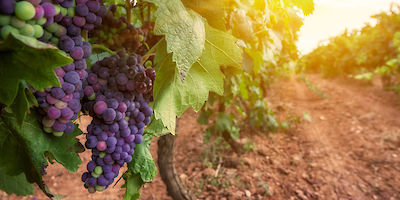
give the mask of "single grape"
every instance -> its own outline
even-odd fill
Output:
[[[77,15],[84,17],[87,15],[88,15],[89,11],[88,7],[84,4],[79,4],[75,7],[75,11]]]
[[[56,10],[53,4],[46,2],[42,4],[41,5],[44,10],[44,16],[48,19],[54,17],[56,13]]]

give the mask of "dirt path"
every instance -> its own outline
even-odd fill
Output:
[[[196,113],[188,111],[179,122],[176,157],[176,164],[180,177],[199,199],[305,199],[361,199],[374,199],[395,200],[400,199],[400,100],[394,93],[383,91],[379,85],[363,86],[344,80],[326,80],[314,75],[308,75],[310,81],[326,94],[329,98],[323,99],[308,89],[303,83],[292,80],[283,80],[274,85],[267,98],[281,119],[294,114],[303,118],[304,111],[312,117],[312,123],[305,120],[286,132],[267,135],[253,133],[244,129],[241,134],[243,138],[248,138],[254,148],[239,158],[230,149],[211,154],[222,159],[210,168],[205,155],[211,152],[212,144],[203,145],[204,127],[196,123]],[[84,171],[83,166],[78,173],[72,174],[57,166],[50,166],[45,179],[53,191],[66,195],[68,200],[83,199],[97,199],[112,200],[122,199],[124,190],[119,188],[121,184],[104,192],[88,196],[80,181],[80,173]],[[166,189],[158,175],[154,183],[146,184],[142,194],[142,199],[155,200],[170,199],[166,194]],[[6,196],[0,193],[0,199],[32,199],[32,197],[23,198],[12,196]],[[82,155],[84,162],[88,161],[90,155],[86,152]],[[157,146],[153,144],[151,153],[155,156]],[[43,195],[37,192],[38,199],[44,199]]]

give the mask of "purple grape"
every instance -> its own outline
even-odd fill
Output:
[[[87,137],[87,140],[85,144],[87,148],[94,148],[96,147],[98,142],[96,137],[94,136],[89,136],[91,137]]]
[[[72,24],[69,26],[68,25],[67,31],[68,35],[73,36],[77,36],[81,35],[81,29],[78,27]]]
[[[99,115],[102,115],[107,108],[107,104],[103,101],[99,101],[95,103],[94,106],[94,112]]]
[[[86,19],[83,17],[78,16],[74,16],[72,19],[72,20],[75,26],[76,25],[78,27],[83,27],[86,23]]]
[[[56,119],[60,117],[61,115],[61,111],[55,107],[51,106],[52,107],[49,107],[47,114],[47,116],[51,119]]]
[[[96,21],[96,17],[97,17],[94,13],[90,12],[89,11],[88,15],[85,16],[86,21],[89,23],[94,24]]]
[[[43,27],[46,27],[50,25],[54,22],[54,18],[52,17],[50,18],[46,18],[46,21],[44,25],[43,23]]]
[[[99,151],[104,151],[107,147],[106,143],[104,141],[100,141],[96,144],[98,145],[96,146]]]
[[[68,107],[74,111],[74,112],[78,112],[80,110],[81,106],[80,102],[78,102],[80,101],[76,99],[72,99],[68,104]]]
[[[83,59],[79,60],[76,60],[75,62],[75,66],[76,70],[83,70],[85,73],[84,69],[85,69],[87,68],[86,61]],[[86,72],[85,74],[87,74]]]
[[[115,119],[116,115],[116,114],[115,110],[111,108],[107,108],[103,113],[103,119],[107,122],[111,122]]]
[[[93,12],[94,13],[98,12],[100,8],[100,5],[98,1],[94,0],[89,0],[86,4],[89,9],[89,11]]]
[[[142,135],[137,134],[135,137],[135,140],[134,140],[136,144],[139,144],[143,142],[143,138]]]
[[[76,4],[86,4],[87,0],[76,0]]]
[[[71,25],[72,23],[72,18],[68,16],[64,16],[62,20],[61,21],[61,25],[64,25],[62,26],[67,27]]]
[[[46,99],[47,103],[52,104],[56,104],[59,100],[56,98],[52,96],[50,95],[52,94],[48,94],[46,97]]]
[[[63,132],[66,128],[66,124],[62,123],[57,120],[54,124],[53,127],[54,130],[58,132]]]
[[[68,82],[68,83],[75,84],[76,84],[80,82],[79,75],[77,72],[73,71],[70,71],[66,73],[64,77],[64,80]]]
[[[75,11],[78,16],[86,17],[84,16],[88,15],[89,11],[88,7],[84,4],[77,4],[76,8],[75,6]]]
[[[91,43],[89,43],[85,41],[85,43],[84,41],[82,47],[84,54],[83,58],[89,58],[92,52],[92,48],[90,44]]]
[[[75,60],[79,60],[83,58],[83,49],[80,47],[75,46],[75,47],[72,48],[70,52],[70,56]],[[76,65],[75,67],[77,67]]]
[[[44,16],[48,19],[54,17],[56,13],[56,10],[53,4],[46,2],[42,4],[41,5],[44,11]]]
[[[75,86],[72,84],[65,82],[62,84],[62,88],[66,94],[72,94],[75,90]]]
[[[64,0],[61,4],[61,6],[65,8],[69,8],[73,6],[74,4],[73,0]]]
[[[44,8],[43,10],[42,6],[38,5],[35,6],[35,12],[36,10],[35,14],[34,19],[39,19],[43,17],[44,17]]]
[[[72,122],[68,122],[70,123],[67,123],[66,130],[65,128],[64,133],[72,133],[74,131],[75,127],[73,123]]]
[[[103,5],[102,4],[96,14],[101,17],[105,16],[107,12],[107,8]]]
[[[63,98],[65,95],[65,94],[62,88],[60,88],[54,87],[56,88],[52,88],[51,91],[51,95],[56,98],[59,99]]]
[[[0,14],[12,14],[14,11],[15,5],[16,7],[16,2],[13,0],[0,0]]]
[[[98,26],[100,26],[102,23],[102,19],[99,15],[98,17],[97,15],[95,25]]]
[[[115,99],[112,98],[107,100],[107,105],[108,107],[113,109],[117,109],[119,105],[118,101]]]
[[[73,37],[72,39],[74,42],[76,46],[82,46],[83,44],[82,37],[80,36],[75,36],[77,37]]]

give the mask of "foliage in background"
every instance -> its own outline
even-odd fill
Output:
[[[240,128],[246,125],[254,131],[270,132],[274,132],[281,128],[286,128],[289,122],[281,122],[276,119],[274,113],[270,108],[265,99],[269,86],[276,81],[279,77],[291,75],[294,71],[294,62],[298,57],[298,52],[295,43],[298,38],[298,31],[303,24],[301,14],[302,10],[305,15],[312,13],[314,6],[313,1],[238,1],[232,1],[230,7],[226,6],[223,15],[227,16],[224,28],[232,32],[233,35],[240,39],[240,44],[244,51],[244,59],[242,65],[242,70],[238,72],[232,72],[228,70],[224,70],[225,78],[225,94],[222,96],[213,93],[208,102],[204,107],[198,121],[203,124],[207,124],[209,128],[207,132],[217,133],[227,139],[227,132],[233,140],[239,138]]]
[[[398,87],[399,83],[400,47],[400,6],[393,6],[389,12],[383,12],[372,17],[377,20],[377,25],[367,25],[360,30],[346,31],[342,34],[330,39],[328,44],[320,46],[302,58],[302,65],[306,72],[321,72],[325,77],[345,76],[349,76],[359,80],[370,80],[376,75],[381,76],[384,87],[394,89]]]

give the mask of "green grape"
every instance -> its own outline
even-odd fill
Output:
[[[50,39],[50,43],[54,45],[55,46],[57,46],[59,42],[59,39],[57,37],[53,37]]]
[[[46,23],[47,19],[43,17],[43,18],[36,20],[36,23],[39,25],[44,25]]]
[[[43,28],[39,25],[33,25],[33,27],[35,31],[34,36],[35,38],[39,38],[43,36],[44,32]]]
[[[44,30],[44,35],[43,39],[46,41],[48,41],[53,37],[52,33],[48,32],[49,31]]]
[[[53,135],[57,137],[59,137],[63,136],[64,132],[53,132]]]
[[[97,191],[104,191],[105,189],[105,187],[104,186],[96,185],[95,188]]]
[[[75,15],[75,7],[70,7],[69,9],[68,7],[67,14],[69,17],[74,17]]]
[[[19,30],[21,34],[29,37],[33,37],[35,33],[35,31],[32,25],[28,24],[26,24],[21,28]]]
[[[10,24],[14,27],[18,29],[23,27],[25,25],[25,21],[21,20],[16,17],[12,17],[10,21]]]
[[[36,23],[36,21],[34,20],[30,20],[25,22],[28,24],[33,25],[37,24]]]
[[[60,6],[60,11],[63,16],[66,16],[68,12],[67,8],[61,7]]]
[[[17,3],[15,7],[15,14],[19,19],[24,20],[28,20],[32,19],[35,15],[36,12],[34,6],[29,2],[25,1],[21,1]]]
[[[2,26],[9,25],[11,20],[11,16],[7,15],[0,15],[0,26]]]
[[[6,39],[10,33],[19,34],[19,33],[18,29],[15,28],[9,25],[7,25],[1,28],[1,33],[0,31],[2,39]]]
[[[54,23],[50,24],[50,25],[46,27],[46,31],[47,30],[52,33],[54,33],[59,29],[59,25],[57,23]]]
[[[103,170],[101,166],[97,166],[94,170],[93,172],[100,175],[102,174]]]
[[[58,15],[61,11],[61,7],[58,5],[54,5],[56,13],[55,11],[55,15]]]

